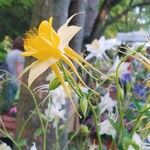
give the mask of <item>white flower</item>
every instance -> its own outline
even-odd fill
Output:
[[[6,143],[2,143],[1,145],[0,143],[0,150],[12,150],[10,146],[9,147]]]
[[[58,101],[62,104],[65,104],[66,101],[65,100],[66,96],[67,97],[66,93],[63,88],[62,85],[53,90],[49,91],[49,84],[46,84],[39,86],[34,89],[35,93],[41,92],[42,93],[47,93],[47,96],[43,99],[43,103],[44,102],[49,98],[51,97],[54,103],[57,101]]]
[[[91,44],[87,44],[86,47],[88,52],[89,50],[90,54],[84,59],[88,60],[95,56],[97,58],[101,60],[108,59],[110,58],[106,55],[106,50],[110,50],[116,48],[117,45],[120,45],[120,42],[115,39],[111,39],[105,40],[105,37],[101,37],[99,41],[98,40],[94,40]]]
[[[66,99],[66,94],[62,86],[60,86],[54,90],[50,91],[49,95],[51,96],[51,101],[50,99],[48,103],[48,107],[45,111],[45,115],[49,122],[53,122],[53,127],[57,127],[56,126],[58,123],[60,119],[65,120],[65,109],[63,109],[63,107],[66,103],[65,97]]]
[[[45,115],[49,122],[53,122],[53,127],[55,128],[59,122],[60,119],[65,120],[65,109],[62,109],[60,104],[58,103],[54,104],[50,102],[48,103],[48,107],[45,111]]]
[[[98,147],[99,146],[94,143],[93,145],[89,145],[89,150],[96,150]]]
[[[66,101],[67,100],[65,100],[67,96],[65,91],[63,87],[61,86],[63,85],[60,86],[55,89],[51,91],[50,90],[50,94],[52,98],[53,103],[57,103],[55,102],[60,103],[62,103],[60,104],[65,105]]]
[[[134,133],[133,138],[132,140],[139,146],[140,150],[150,150],[150,144],[142,141],[141,137],[139,137],[141,136],[136,133]],[[128,148],[128,150],[136,150],[130,145]]]
[[[103,135],[104,134],[112,136],[113,139],[115,139],[116,135],[116,131],[113,127],[108,119],[105,120],[99,124],[100,128],[100,135]],[[118,114],[117,113],[113,114],[115,113],[109,113],[108,116],[109,114],[109,118],[115,122],[116,122],[118,118]]]
[[[124,74],[129,73],[128,67],[130,66],[130,63],[124,62],[119,66],[118,74],[119,72],[119,76],[122,76]],[[113,64],[113,65],[109,71],[109,73],[116,72],[116,70],[120,62],[119,57],[120,56],[117,56]]]
[[[48,81],[53,80],[56,76],[55,75],[52,71],[48,76],[47,74],[46,81]]]
[[[106,134],[107,135],[111,135],[114,140],[116,136],[116,131],[113,127],[108,119],[104,120],[104,121],[100,123],[100,135]]]
[[[98,41],[99,40],[94,40],[91,44],[87,44],[86,47],[88,52],[89,50],[90,54],[84,59],[88,60],[95,56],[97,58],[103,60],[104,59],[108,59],[110,58],[106,55],[105,51],[108,50],[104,47],[105,43],[105,38],[103,37]]]
[[[33,141],[33,144],[31,148],[29,149],[32,150],[37,150],[36,145]]]
[[[117,107],[117,104],[115,100],[112,100],[112,99],[109,94],[110,93],[106,93],[102,98],[101,96],[101,103],[100,101],[99,106],[101,114],[107,110],[107,111],[112,113],[113,111],[113,107]]]

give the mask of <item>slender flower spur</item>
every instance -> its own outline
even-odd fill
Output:
[[[67,65],[76,75],[79,79],[82,84],[86,86],[82,79],[81,78],[73,64],[73,61],[80,65],[84,70],[88,72],[86,68],[82,65],[82,63],[100,73],[102,73],[96,69],[86,61],[72,49],[68,46],[69,41],[73,38],[76,33],[82,28],[77,26],[71,25],[73,26],[68,26],[68,24],[74,16],[78,15],[76,14],[75,14],[69,18],[64,25],[63,25],[59,28],[57,32],[53,29],[52,24],[53,18],[51,17],[48,22],[45,20],[41,22],[38,29],[30,30],[32,31],[27,32],[25,37],[24,40],[24,44],[25,52],[22,53],[23,56],[32,56],[38,60],[34,62],[31,65],[27,66],[21,74],[20,76],[22,75],[29,70],[30,70],[28,80],[28,87],[29,85],[30,87],[34,80],[50,67],[54,72],[61,83],[67,94],[69,95],[69,92],[67,87],[66,87],[64,78],[62,74],[61,75],[60,62],[61,62]],[[63,67],[66,71],[68,75],[68,76],[72,77],[70,72],[65,68],[64,64]]]

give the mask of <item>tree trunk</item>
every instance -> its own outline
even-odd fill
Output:
[[[75,35],[75,37],[71,40],[70,45],[76,52],[80,53],[81,52],[84,36],[84,31],[85,19],[85,15],[86,3],[87,5],[86,0],[72,0],[71,4],[70,5],[69,12],[69,16],[70,16],[76,13],[82,13],[83,11],[83,14],[80,14],[74,17],[70,24],[76,25],[82,27],[82,28],[79,32],[79,33]]]
[[[72,0],[66,0],[68,1],[64,0],[37,0],[37,2],[35,4],[32,15],[31,26],[37,26],[41,21],[45,19],[49,19],[52,16],[54,19],[53,26],[56,30],[65,22],[68,17],[68,12],[70,4],[70,1]]]
[[[99,12],[99,7],[98,9],[99,4],[99,0],[88,0],[87,3],[86,12],[85,21],[85,25],[84,32],[85,30],[84,39],[84,44],[85,44],[89,43],[89,39],[93,28],[94,23]]]

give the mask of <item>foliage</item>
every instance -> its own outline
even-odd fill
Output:
[[[30,25],[31,16],[32,12],[32,8],[34,3],[34,0],[0,0],[0,21],[0,40],[2,40],[3,39],[5,35],[9,35],[12,39],[13,38],[20,35],[20,36],[27,30]]]
[[[11,49],[11,44],[12,40],[7,36],[6,35],[4,39],[1,43],[0,41],[0,62],[4,62],[7,52]]]
[[[132,9],[126,13],[119,19],[118,19],[114,22],[108,26],[107,30],[105,31],[105,35],[108,37],[114,37],[117,33],[118,32],[129,32],[142,29],[149,30],[150,28],[149,24],[150,22],[150,18],[149,14],[150,8],[149,10],[150,6],[149,5],[146,5],[142,6],[138,6],[133,9]],[[131,4],[131,0],[125,0],[127,1],[123,1],[114,7],[110,12],[108,20],[110,20],[114,18],[120,14],[125,10],[129,9],[131,9],[129,8],[138,3],[144,2],[141,0],[136,1],[134,0]]]

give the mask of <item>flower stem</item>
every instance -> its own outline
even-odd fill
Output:
[[[100,135],[99,131],[100,133],[100,128],[98,126],[98,121],[96,113],[93,106],[88,98],[88,103],[94,116],[94,118],[96,129],[96,133],[98,140],[99,146],[99,150],[102,150],[102,145]]]
[[[44,134],[43,145],[43,149],[46,150],[46,143],[47,139],[46,141],[47,137],[47,132],[48,122],[47,120],[44,130]]]
[[[58,127],[58,123],[55,129],[56,142],[56,150],[60,150],[59,140]]]
[[[131,138],[132,138],[136,129],[139,122],[141,118],[144,113],[150,110],[150,106],[148,107],[141,112],[137,118],[133,127],[131,134]]]

